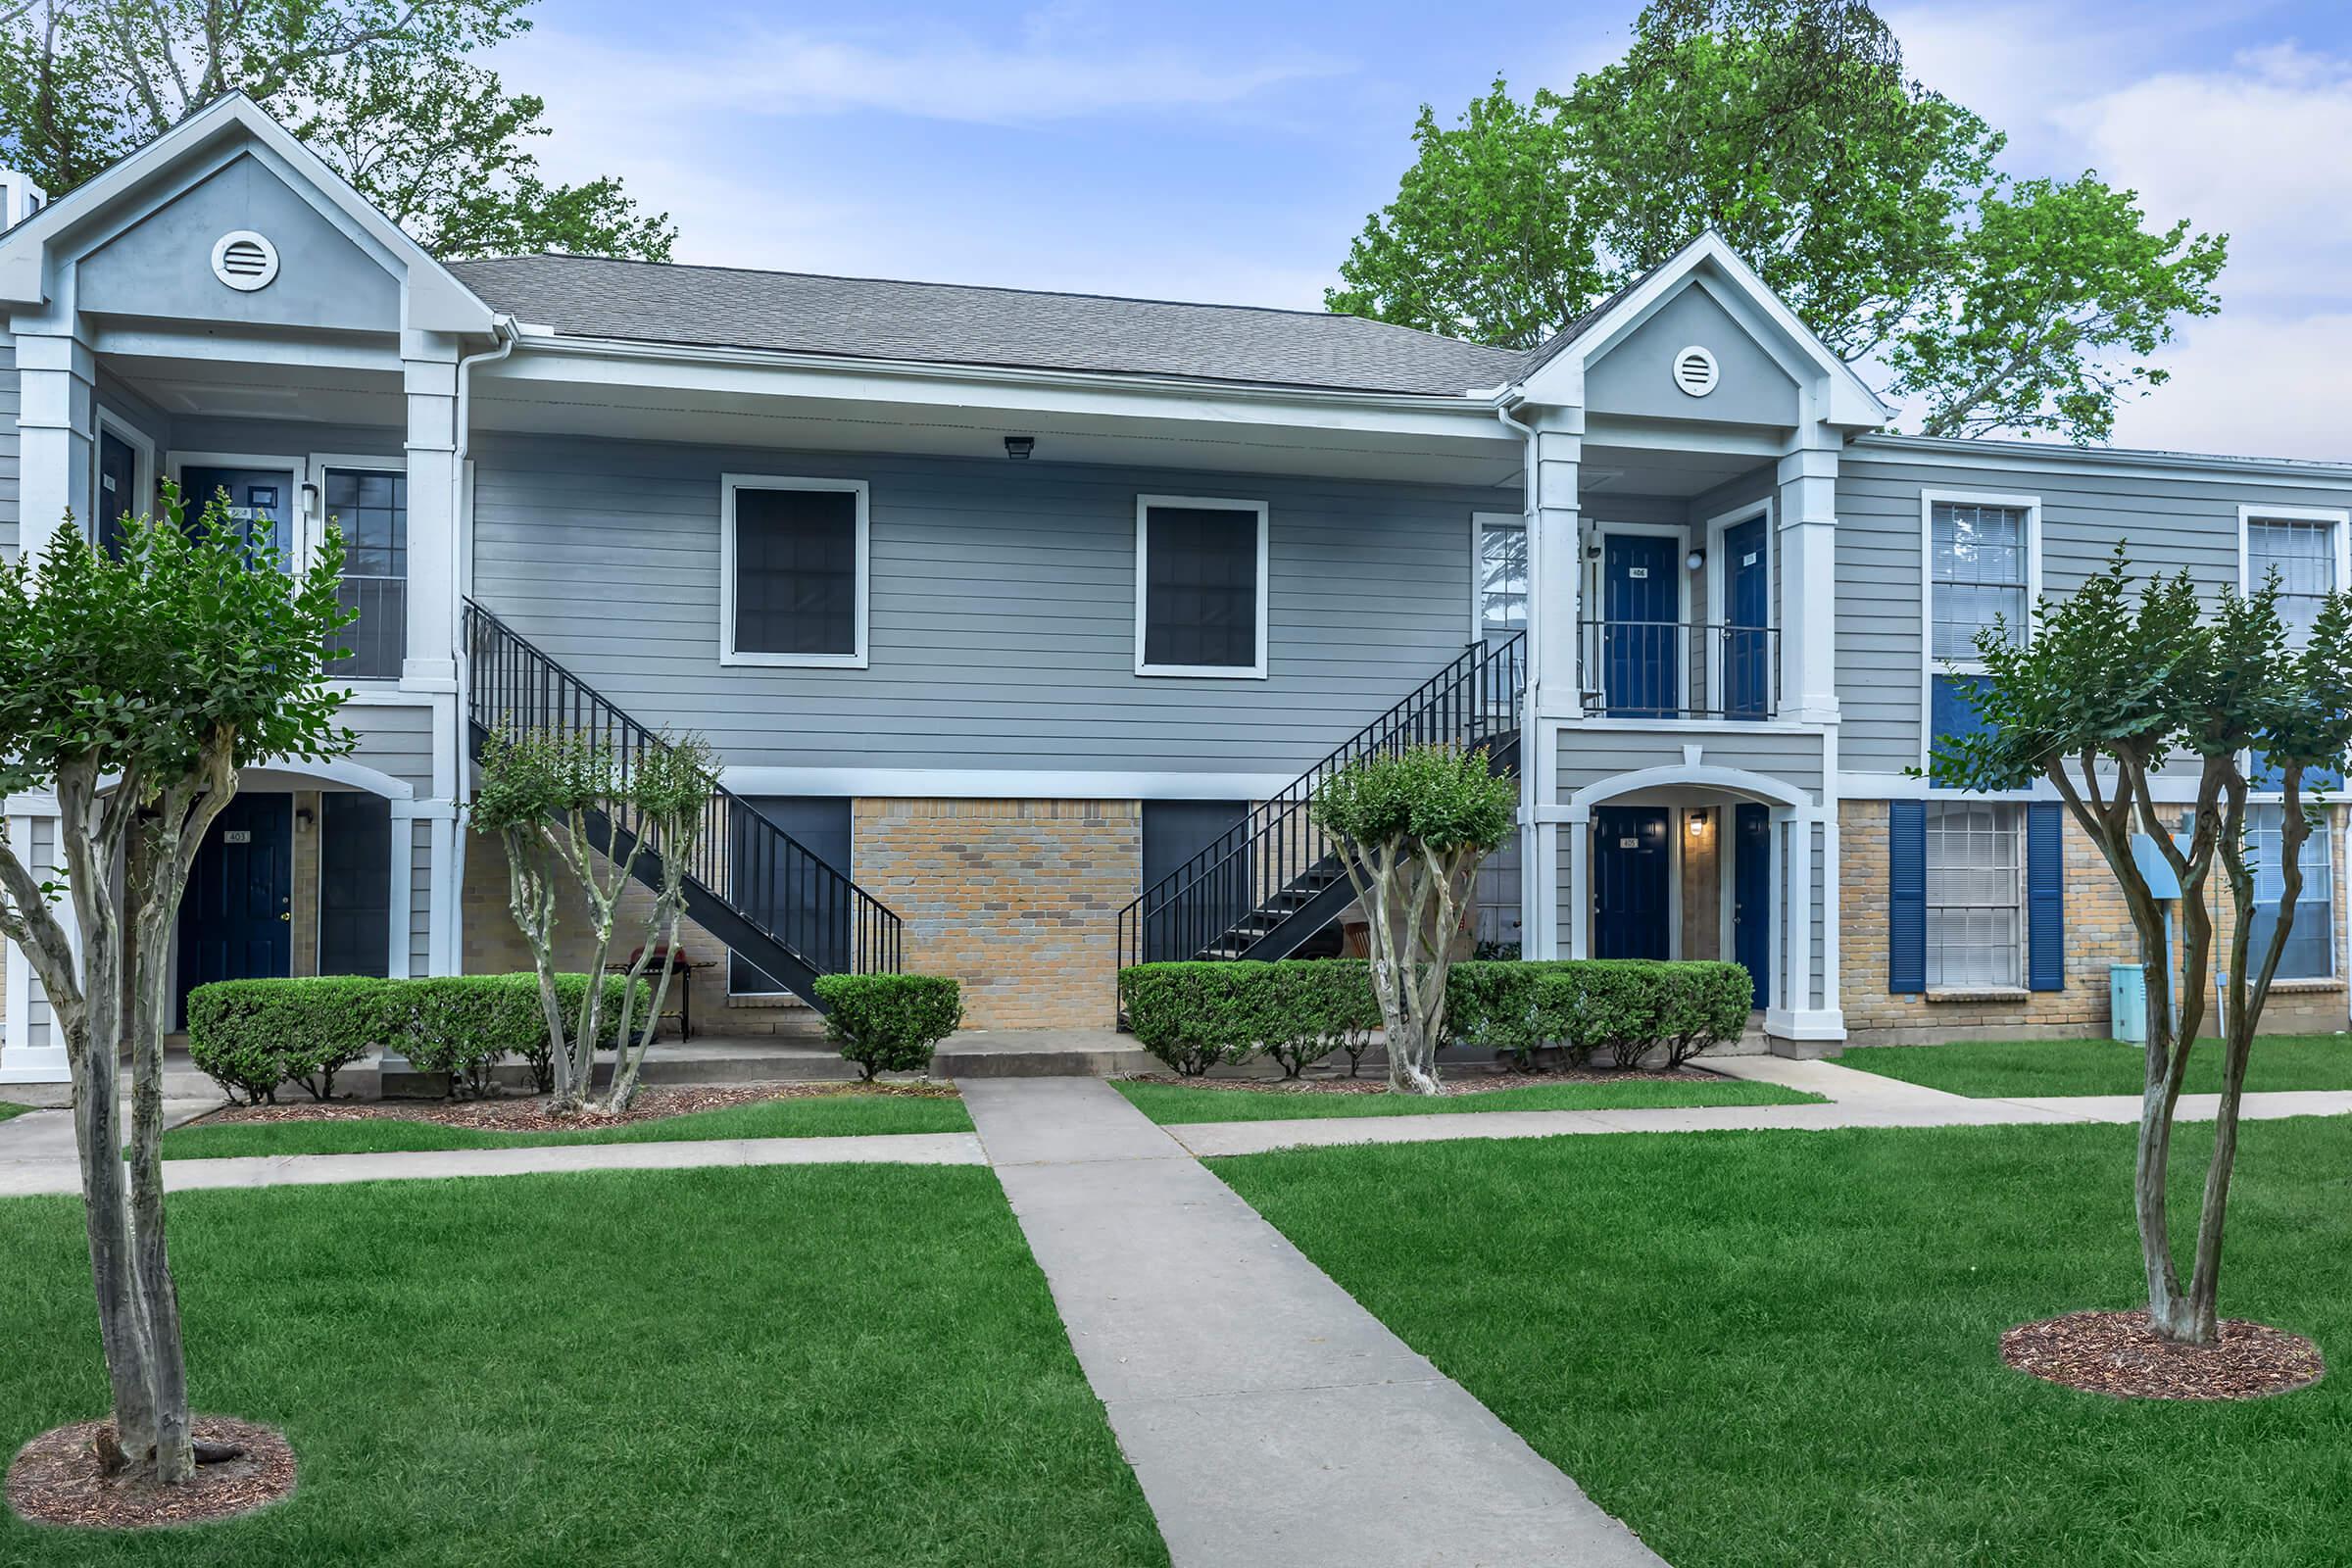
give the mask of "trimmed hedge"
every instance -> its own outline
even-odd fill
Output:
[[[274,1102],[277,1090],[288,1082],[301,1083],[316,1101],[331,1098],[334,1074],[385,1040],[391,1028],[386,981],[362,977],[321,977],[313,979],[252,979],[211,983],[192,988],[187,999],[187,1029],[191,1061],[218,1082],[230,1099],[249,1104]]]
[[[238,980],[195,987],[187,1000],[191,1059],[233,1099],[248,1103],[273,1102],[277,1089],[290,1081],[303,1083],[318,1100],[331,1096],[333,1074],[378,1045],[406,1058],[419,1071],[449,1073],[453,1092],[483,1092],[497,1063],[513,1055],[528,1063],[541,1093],[553,1087],[551,1051],[535,974],[520,974],[392,980],[343,976]],[[576,1018],[589,977],[564,973],[557,981],[565,1018]],[[612,1046],[626,976],[607,976],[605,1049]],[[651,990],[640,980],[636,1014],[642,1019]]]
[[[1533,1067],[1538,1050],[1555,1044],[1580,1066],[1604,1050],[1619,1067],[1632,1067],[1661,1046],[1674,1067],[1743,1032],[1750,1013],[1750,980],[1740,966],[1719,961],[1586,960],[1470,960],[1453,963],[1447,979],[1446,1023],[1449,1043],[1507,1054],[1522,1070]],[[1348,1053],[1351,1076],[1382,1020],[1364,960],[1320,960],[1165,962],[1133,966],[1120,972],[1119,987],[1130,1029],[1142,1045],[1182,1076],[1200,1076],[1213,1066],[1243,1062],[1262,1051],[1292,1075],[1336,1050]]]
[[[924,974],[828,974],[815,980],[816,997],[824,1004],[827,1035],[845,1058],[860,1065],[864,1080],[871,1081],[879,1071],[918,1072],[927,1070],[937,1043],[956,1031],[962,1019],[958,982],[951,978]]]

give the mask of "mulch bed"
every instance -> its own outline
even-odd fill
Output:
[[[571,1130],[587,1126],[612,1126],[774,1100],[824,1098],[848,1094],[926,1098],[956,1098],[953,1085],[924,1083],[812,1083],[688,1087],[653,1086],[640,1090],[628,1111],[618,1117],[554,1116],[544,1096],[477,1101],[295,1104],[224,1107],[200,1118],[198,1124],[392,1119],[428,1122],[485,1131],[521,1132]]]
[[[2159,1339],[2144,1312],[2084,1311],[2014,1327],[2001,1336],[2001,1354],[2010,1367],[2035,1377],[2083,1391],[2131,1398],[2233,1400],[2286,1394],[2318,1383],[2326,1371],[2318,1347],[2308,1338],[2247,1320],[2223,1320],[2217,1345],[2187,1348]]]
[[[1724,1082],[1717,1074],[1688,1070],[1569,1068],[1532,1073],[1490,1072],[1474,1068],[1442,1082],[1444,1096],[1465,1096],[1560,1084],[1615,1083],[1644,1081],[1686,1084]],[[1268,1094],[1384,1094],[1389,1092],[1385,1067],[1352,1078],[1344,1076],[1274,1079],[1222,1077],[1184,1077],[1160,1073],[1127,1075],[1129,1081],[1223,1091]]]
[[[279,1501],[296,1490],[296,1462],[284,1436],[274,1428],[227,1417],[194,1415],[191,1425],[196,1440],[243,1446],[242,1457],[198,1466],[189,1482],[165,1489],[131,1471],[106,1476],[92,1445],[102,1430],[111,1430],[111,1419],[90,1420],[51,1430],[31,1440],[18,1453],[8,1473],[5,1490],[8,1505],[23,1519],[37,1524],[125,1530],[205,1523],[247,1513]]]

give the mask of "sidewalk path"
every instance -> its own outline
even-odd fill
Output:
[[[976,1126],[1051,1288],[1076,1352],[1155,1512],[1175,1567],[1415,1568],[1419,1565],[1610,1568],[1662,1562],[1467,1393],[1396,1338],[1104,1081],[1085,1077],[969,1080],[961,1087]]]

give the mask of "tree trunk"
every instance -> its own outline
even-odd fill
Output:
[[[537,822],[511,824],[500,831],[510,869],[510,912],[531,951],[541,998],[543,1018],[549,1031],[552,1089],[559,1104],[577,1092],[571,1085],[565,1024],[557,988],[553,944],[557,920],[557,903],[548,866],[545,828]]]

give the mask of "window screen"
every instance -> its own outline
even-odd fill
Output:
[[[2275,569],[2279,577],[2278,612],[2298,644],[2310,633],[2325,596],[2335,588],[2333,524],[2320,521],[2248,519],[2248,588],[2260,589]]]
[[[2276,977],[2281,979],[2319,979],[2332,977],[2335,938],[2332,926],[2330,828],[2324,817],[2303,843],[2299,858],[2303,872],[2303,884]],[[2246,840],[2255,874],[2257,908],[2250,953],[2258,964],[2276,928],[2283,893],[2283,805],[2258,805],[2248,807]]]
[[[345,556],[338,599],[345,610],[358,612],[359,619],[340,632],[337,645],[351,650],[353,657],[335,662],[330,673],[343,678],[398,678],[405,656],[407,565],[406,475],[402,472],[328,468],[323,475],[324,511],[343,535]]]
[[[858,495],[853,490],[735,489],[735,597],[733,647],[737,653],[853,657],[858,654]]]
[[[2021,807],[1987,803],[1931,804],[1926,816],[1927,986],[1932,990],[2021,986],[2023,921]]]
[[[1145,532],[1145,664],[1154,666],[1252,669],[1257,665],[1259,514],[1257,511],[1155,506],[1148,508]]]
[[[1970,662],[1978,657],[1976,634],[2002,616],[2012,642],[2020,636],[2027,618],[2027,512],[2020,508],[1938,502],[1931,509],[1931,564],[1933,606],[1933,659]]]

